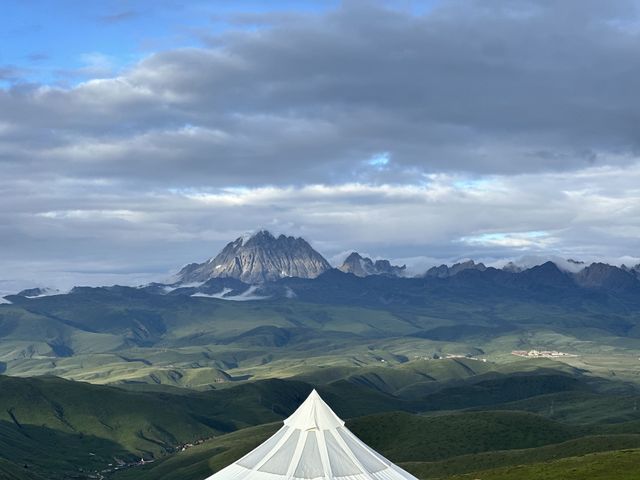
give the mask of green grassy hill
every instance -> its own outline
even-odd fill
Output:
[[[69,381],[53,377],[24,379],[0,376],[0,459],[23,465],[50,478],[63,478],[71,472],[100,470],[117,459],[127,462],[141,457],[150,458],[172,451],[179,445],[211,437],[246,426],[281,419],[292,412],[312,388],[304,383],[289,382],[285,385],[276,380],[244,385],[234,390],[184,394],[128,391],[116,388]]]
[[[364,368],[361,374],[350,369],[330,372],[328,383],[316,385],[323,397],[363,440],[395,461],[415,463],[422,471],[447,472],[447,460],[476,457],[471,463],[493,468],[522,462],[521,449],[542,449],[551,444],[563,445],[554,451],[565,455],[639,446],[640,418],[629,396],[613,395],[613,389],[576,372],[553,371],[539,366],[527,371],[469,371],[463,359],[437,362],[409,362],[394,368]],[[52,480],[79,477],[142,458],[157,460],[149,466],[127,469],[146,478],[173,478],[162,472],[181,471],[183,480],[196,479],[255,446],[274,428],[274,424],[292,413],[313,388],[311,384],[297,380],[266,380],[223,384],[224,388],[202,392],[158,385],[133,384],[125,388],[87,384],[53,377],[23,378],[0,376],[0,457],[4,470],[14,469],[13,476],[25,470]],[[404,398],[397,393],[423,379],[433,385],[427,395]],[[543,408],[552,398],[557,400],[558,417]],[[197,442],[209,438],[203,445],[175,454],[184,444]],[[308,378],[322,378],[327,371],[321,370]],[[547,458],[545,450],[528,458]]]
[[[295,299],[275,297],[257,302],[233,302],[210,298],[196,298],[183,294],[158,295],[144,289],[121,287],[75,289],[72,294],[38,298],[10,297],[13,305],[0,305],[0,365],[8,374],[26,376],[49,374],[95,383],[150,383],[205,390],[240,379],[297,378],[316,384],[349,376],[349,381],[375,386],[385,392],[410,397],[430,392],[432,379],[443,380],[437,366],[430,366],[427,372],[404,370],[407,379],[389,378],[381,367],[437,356],[470,355],[500,364],[519,360],[509,354],[514,349],[548,348],[580,354],[564,361],[605,376],[613,375],[640,383],[636,363],[640,339],[632,332],[636,331],[638,305],[622,299],[573,290],[570,296],[534,295],[517,285],[499,288],[489,276],[469,290],[462,277],[443,283],[437,280],[393,281],[386,279],[355,279],[340,275],[309,283],[292,279],[290,287],[301,294]],[[449,364],[446,375],[459,376],[482,373],[487,367],[478,360],[462,362],[455,373]],[[325,367],[322,381],[313,379],[319,366]],[[412,386],[402,390],[410,377]]]
[[[0,458],[19,465],[27,465],[30,470],[52,479],[65,478],[72,472],[100,470],[119,461],[128,462],[142,458],[151,459],[170,453],[184,444],[222,435],[240,428],[281,420],[292,413],[311,391],[312,385],[297,381],[269,380],[238,384],[230,388],[204,392],[163,388],[163,391],[132,390],[65,380],[56,377],[22,378],[0,376]],[[412,406],[401,400],[346,383],[321,388],[323,396],[336,405],[336,410],[345,417],[392,410]]]
[[[142,457],[149,457],[171,450],[179,443],[212,436],[220,432],[214,418],[195,419],[193,413],[199,409],[198,405],[191,407],[183,402],[174,403],[173,397],[157,398],[151,395],[132,393],[108,387],[99,387],[52,378],[16,379],[0,376],[0,457],[20,465],[28,465],[29,471],[50,478],[65,478],[80,471],[99,471],[118,460],[129,461]]]
[[[132,468],[116,473],[113,478],[119,480],[193,480],[201,480],[240,458],[276,432],[281,427],[280,422],[256,427],[248,428],[213,439],[189,449],[166,457],[146,466]]]
[[[3,459],[0,459],[0,477],[4,480],[43,480],[46,478],[32,472],[29,468],[22,467],[12,462],[7,461]]]
[[[387,414],[381,414],[355,419],[348,424],[349,428],[369,445],[398,462],[437,460],[466,454],[497,450],[530,448],[555,443],[560,443],[578,436],[582,433],[580,429],[555,422],[536,415],[520,412],[468,412],[429,417],[424,417],[399,412]]]
[[[640,395],[623,393],[619,395],[611,394],[605,395],[598,393],[586,391],[578,391],[574,390],[531,397],[517,401],[491,405],[486,408],[524,411],[539,414],[561,422],[579,424],[587,424],[596,422],[613,424],[640,420]]]
[[[553,480],[638,480],[640,460],[640,449],[603,452],[580,456],[560,459],[554,461],[535,464],[504,467],[488,470],[483,470],[458,476],[442,477],[447,480],[473,480],[481,478],[483,480],[520,480],[524,479]]]
[[[402,461],[439,461],[451,457],[495,450],[530,448],[561,442],[587,435],[635,435],[640,428],[633,420],[640,421],[632,396],[613,395],[610,385],[571,369],[549,370],[549,362],[528,362],[501,367],[466,359],[406,362],[395,367],[329,368],[299,376],[297,380],[268,380],[222,383],[218,389],[201,392],[155,384],[133,383],[122,387],[102,386],[50,377],[26,378],[0,376],[0,458],[28,466],[35,472],[96,471],[114,462],[158,458],[172,452],[180,445],[222,435],[239,429],[281,420],[293,412],[313,388],[301,379],[326,380],[316,385],[323,397],[342,418],[349,418],[356,433],[371,442],[372,446]],[[72,455],[59,450],[59,445],[72,445]],[[610,422],[593,428],[576,424]],[[395,444],[389,443],[388,431],[394,431]],[[550,401],[558,411],[549,412]]]
[[[16,300],[13,305],[0,305],[0,369],[14,377],[0,377],[0,468],[17,478],[27,469],[32,478],[70,478],[142,457],[157,460],[149,466],[132,468],[119,475],[148,475],[139,478],[182,478],[200,478],[258,442],[269,429],[246,429],[283,420],[306,397],[313,385],[363,439],[393,459],[430,473],[463,474],[480,465],[487,469],[505,468],[531,459],[550,460],[553,453],[565,456],[638,447],[637,355],[640,339],[619,332],[637,320],[633,309],[616,304],[614,313],[603,302],[594,304],[587,298],[574,298],[571,305],[560,299],[513,297],[489,304],[482,298],[439,296],[432,286],[414,290],[405,304],[402,290],[381,302],[379,298],[332,304],[307,297],[246,303],[175,295],[151,295],[135,288],[79,289],[72,295]],[[546,359],[524,360],[509,354],[512,349],[543,348],[581,353],[579,357],[567,357],[563,363]],[[206,443],[175,455],[176,447],[211,437]],[[17,378],[49,373],[93,383],[68,382],[54,377]]]
[[[541,447],[512,450],[492,451],[458,456],[437,461],[419,462],[407,462],[401,463],[402,467],[409,471],[419,478],[431,479],[442,478],[448,478],[449,476],[511,466],[546,463],[562,458],[580,456],[596,452],[604,452],[640,448],[640,434],[632,435],[605,435],[581,437],[557,444],[546,445]]]
[[[387,457],[421,478],[447,478],[451,475],[493,468],[526,464],[535,464],[594,452],[609,451],[640,447],[640,428],[637,434],[593,436],[588,434],[590,428],[564,425],[535,415],[517,412],[490,412],[453,414],[427,418],[404,413],[395,412],[363,417],[347,422],[347,426],[365,442]],[[207,441],[203,444],[167,457],[147,466],[128,469],[115,475],[115,480],[200,480],[239,458],[273,434],[280,427],[279,423],[245,429]]]

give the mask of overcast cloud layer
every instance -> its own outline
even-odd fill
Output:
[[[0,291],[26,284],[129,283],[158,279],[187,262],[212,257],[225,242],[257,227],[305,237],[334,262],[351,249],[409,262],[416,270],[438,261],[472,257],[490,262],[527,255],[547,255],[634,263],[640,255],[640,95],[636,92],[640,71],[640,43],[637,2],[523,0],[519,1],[444,1],[421,13],[370,2],[347,2],[329,12],[237,14],[227,18],[228,30],[196,32],[201,46],[160,51],[115,74],[68,87],[28,83],[15,68],[0,67],[9,85],[0,91]]]

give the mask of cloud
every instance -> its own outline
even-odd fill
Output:
[[[31,62],[36,63],[48,60],[50,59],[50,55],[46,53],[42,52],[33,52],[29,54],[25,57]]]
[[[139,15],[137,11],[131,10],[126,10],[111,14],[98,17],[99,23],[110,24],[115,24],[134,19]]]
[[[105,182],[89,183],[58,180],[45,186],[37,181],[26,181],[16,186],[1,180],[0,188],[8,194],[13,208],[0,213],[0,238],[4,239],[0,259],[5,271],[19,272],[19,276],[43,279],[73,278],[96,282],[113,280],[138,282],[142,279],[163,278],[189,261],[199,261],[211,257],[228,241],[258,226],[277,232],[304,236],[323,254],[335,260],[351,249],[409,264],[413,272],[434,264],[470,257],[490,263],[504,263],[505,259],[524,255],[551,256],[590,261],[601,259],[621,263],[621,256],[637,252],[637,235],[640,228],[640,164],[632,167],[592,167],[574,172],[570,177],[557,173],[497,176],[480,183],[465,182],[458,175],[434,175],[426,185],[379,185],[352,183],[279,187],[204,189],[194,188],[139,192],[121,184]],[[607,179],[606,185],[593,183],[595,178]]]
[[[520,249],[527,250],[532,248],[541,249],[547,249],[553,246],[554,240],[549,238],[548,232],[532,231],[527,232],[514,232],[484,233],[479,235],[460,238],[460,241],[468,245],[491,246],[504,247],[512,249]]]
[[[96,269],[96,257],[111,265],[130,264],[136,273],[164,271],[209,256],[229,238],[258,226],[306,236],[329,256],[354,248],[382,257],[444,259],[467,257],[494,259],[544,251],[581,258],[616,258],[637,253],[640,222],[638,110],[638,12],[634,2],[519,0],[515,2],[449,0],[419,14],[373,2],[347,2],[325,12],[263,14],[204,37],[205,46],[160,51],[117,73],[110,58],[93,53],[79,78],[91,77],[71,87],[19,84],[0,89],[0,188],[4,197],[0,212],[0,265],[13,272],[15,259],[55,264],[46,271],[69,271],[74,264]],[[120,12],[111,21],[127,19],[129,12]]]
[[[359,165],[384,151],[394,160],[385,175],[398,176],[445,171],[496,174],[568,170],[593,165],[634,163],[639,145],[634,119],[640,106],[635,91],[635,73],[640,73],[640,63],[634,54],[638,34],[626,27],[638,19],[633,9],[618,1],[615,6],[584,7],[584,2],[568,1],[560,9],[545,1],[459,3],[454,0],[422,16],[354,1],[328,13],[295,17],[296,21],[281,20],[269,29],[222,33],[210,48],[192,48],[158,52],[117,77],[85,82],[69,89],[40,88],[33,91],[6,91],[0,98],[1,110],[29,130],[57,131],[55,148],[24,152],[31,162],[54,154],[72,176],[92,175],[72,160],[80,145],[89,152],[100,175],[116,178],[141,178],[162,183],[242,184],[328,182],[360,175]],[[86,67],[100,77],[111,74],[110,63],[104,56],[95,57]],[[183,136],[185,124],[195,127],[190,137]]]
[[[113,57],[97,52],[91,52],[80,55],[80,59],[83,65],[80,68],[58,73],[66,76],[97,79],[111,77],[114,73],[116,69],[116,62]]]
[[[17,81],[21,79],[24,73],[23,69],[10,65],[0,66],[0,82],[4,81],[12,83]]]

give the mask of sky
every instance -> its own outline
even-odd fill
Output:
[[[28,286],[136,284],[165,278],[186,263],[212,258],[229,240],[258,229],[303,237],[336,265],[352,250],[406,264],[414,273],[434,264],[472,258],[497,266],[511,259],[556,257],[630,264],[640,263],[640,2],[623,0],[520,0],[342,1],[4,0],[0,10],[0,292]]]

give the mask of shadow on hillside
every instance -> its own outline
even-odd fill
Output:
[[[69,433],[45,427],[6,421],[0,421],[0,459],[4,459],[26,471],[50,480],[60,480],[88,478],[90,472],[100,471],[107,468],[109,464],[117,465],[118,461],[131,462],[140,458],[127,450],[116,442],[78,433]]]

